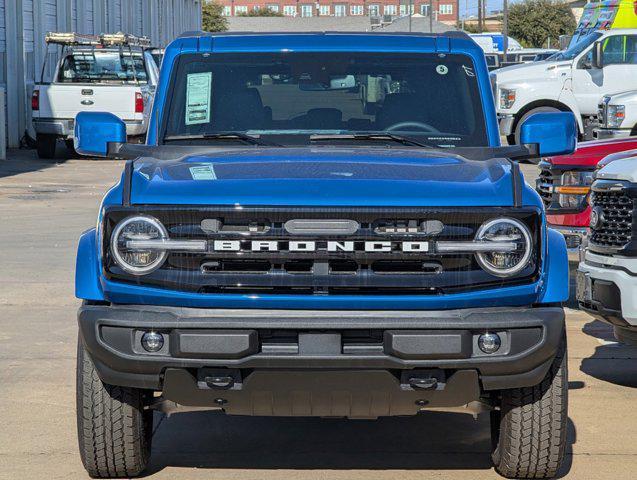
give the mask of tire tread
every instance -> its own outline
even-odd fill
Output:
[[[565,451],[568,414],[567,407],[568,392],[566,343],[564,339],[547,375],[541,383],[535,386],[502,391],[499,432],[499,439],[493,454],[493,459],[497,472],[508,478],[551,478],[556,475],[563,459]]]
[[[152,422],[152,411],[144,410],[144,392],[139,389],[109,385],[102,382],[98,376],[94,366],[83,346],[78,344],[77,386],[77,422],[80,453],[85,468],[92,478],[117,478],[137,476],[146,468],[150,454]]]

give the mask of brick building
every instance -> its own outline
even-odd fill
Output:
[[[455,25],[458,20],[458,0],[406,0],[268,0],[216,0],[224,7],[223,14],[228,17],[246,14],[251,10],[258,8],[268,8],[285,16],[300,17],[333,16],[331,17],[364,16],[377,17],[384,16],[399,17],[408,15],[409,11],[415,15],[428,16],[432,8],[435,20],[450,25]]]

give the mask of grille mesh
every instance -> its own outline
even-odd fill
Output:
[[[553,178],[552,174],[548,168],[543,168],[540,172],[538,181],[537,186],[537,190],[546,208],[548,208],[552,202],[553,190]]]
[[[634,204],[633,200],[625,192],[619,191],[608,191],[606,192],[593,192],[592,197],[592,203],[593,207],[601,207],[602,219],[601,225],[597,228],[591,228],[591,243],[601,246],[607,247],[620,248],[628,244],[632,236],[632,219]]]

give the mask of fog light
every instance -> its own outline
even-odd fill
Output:
[[[149,352],[158,352],[163,347],[164,343],[164,338],[162,334],[157,332],[150,331],[143,334],[141,340],[142,345],[145,350]]]
[[[480,335],[478,339],[478,345],[481,351],[485,353],[490,354],[494,353],[498,351],[501,345],[501,340],[498,334],[494,333],[486,333]]]

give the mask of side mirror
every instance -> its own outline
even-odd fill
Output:
[[[537,113],[528,117],[521,126],[520,142],[525,145],[530,144],[536,144],[539,157],[570,154],[575,151],[577,144],[577,135],[578,133],[576,120],[573,112],[547,112],[545,113]]]
[[[603,48],[602,41],[598,41],[594,43],[592,54],[592,67],[598,69],[602,69],[604,65],[603,64]]]
[[[76,115],[75,121],[74,138],[74,147],[77,152],[82,155],[88,156],[109,157],[109,143],[117,144],[121,145],[126,143],[126,125],[121,119],[112,113],[102,112],[81,112]]]

